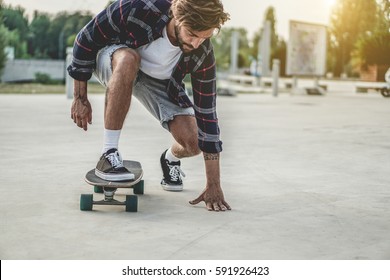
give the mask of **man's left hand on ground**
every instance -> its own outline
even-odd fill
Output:
[[[220,186],[215,186],[217,187],[208,187],[203,191],[199,197],[189,202],[191,205],[195,205],[202,201],[204,201],[208,210],[211,211],[220,211],[231,210],[231,208],[224,198],[223,192]]]

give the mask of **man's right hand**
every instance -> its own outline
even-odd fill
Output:
[[[71,117],[78,127],[83,128],[86,132],[88,124],[92,124],[92,108],[87,96],[87,81],[80,81],[74,80],[74,97],[71,109]]]

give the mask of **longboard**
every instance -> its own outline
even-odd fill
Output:
[[[138,212],[138,199],[137,194],[141,195],[144,194],[144,180],[142,180],[143,172],[142,167],[140,163],[136,161],[124,160],[123,165],[130,171],[134,174],[135,178],[129,181],[110,181],[104,180],[100,178],[95,175],[95,169],[88,171],[85,177],[85,181],[90,185],[94,186],[94,193],[103,193],[104,197],[103,200],[95,201],[93,199],[93,194],[82,194],[80,198],[80,210],[85,211],[92,211],[94,205],[115,205],[124,206],[127,212]],[[119,201],[114,198],[115,193],[118,188],[132,188],[134,195],[126,195],[126,201]]]

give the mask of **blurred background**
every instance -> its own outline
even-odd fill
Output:
[[[326,30],[325,66],[323,78],[334,79],[352,79],[368,81],[384,81],[384,75],[390,64],[390,0],[317,0],[271,1],[251,0],[245,1],[223,0],[224,7],[231,15],[231,19],[213,40],[219,73],[232,72],[244,75],[271,75],[265,71],[250,70],[255,63],[262,64],[264,69],[271,69],[273,60],[278,59],[280,66],[280,77],[288,77],[292,73],[286,73],[287,55],[292,20],[325,26]],[[0,0],[1,5],[0,18],[0,69],[2,82],[38,82],[44,84],[65,83],[65,63],[67,47],[71,47],[78,32],[93,16],[113,1],[102,0],[98,1],[58,1]],[[265,36],[269,38],[267,56],[263,56],[260,49]],[[232,54],[232,45],[237,44],[236,52]],[[33,60],[35,66],[30,66]],[[21,68],[27,71],[16,70]]]

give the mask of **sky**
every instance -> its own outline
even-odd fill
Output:
[[[255,32],[263,26],[264,14],[268,7],[273,6],[275,10],[277,23],[276,24],[277,33],[285,39],[288,40],[289,20],[295,20],[320,24],[328,25],[331,9],[336,0],[222,0],[225,10],[230,14],[231,20],[224,26],[231,27],[242,27],[248,30],[249,37],[251,38]],[[70,12],[78,10],[88,10],[95,14],[101,11],[109,1],[107,0],[4,0],[4,4],[10,4],[13,6],[19,5],[26,9],[27,14],[31,16],[34,10],[37,10],[54,14],[61,11],[66,11]]]

